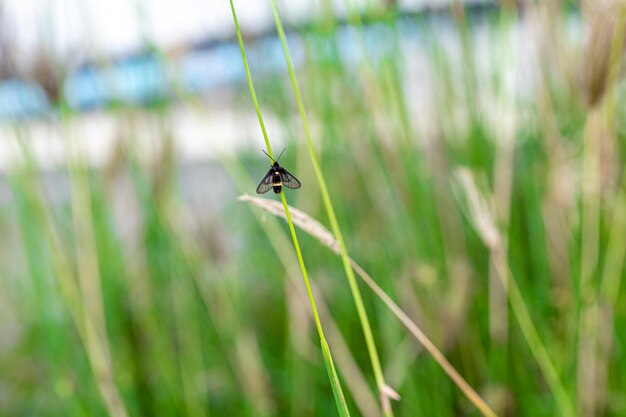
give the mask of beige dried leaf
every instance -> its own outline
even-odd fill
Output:
[[[320,223],[301,211],[290,206],[290,212],[293,223],[318,240],[325,246],[329,247],[334,253],[340,254],[338,243],[330,232]],[[280,217],[286,219],[284,208],[281,202],[252,196],[245,194],[238,197],[239,201],[251,203],[270,213]]]

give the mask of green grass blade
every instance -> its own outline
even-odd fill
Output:
[[[329,373],[330,382],[334,395],[337,408],[341,416],[350,416],[340,383],[337,376],[327,343],[325,338],[306,269],[294,226],[292,222],[284,192],[281,191],[280,195],[283,204],[294,246],[305,284],[313,313],[316,326],[320,339],[324,360]],[[240,48],[250,91],[259,123],[261,127],[269,156],[273,158],[271,147],[260,110],[247,60],[242,36],[233,2],[234,1],[230,0],[231,9]]]
[[[342,261],[356,307],[363,331],[378,390],[382,398],[386,384],[368,317],[349,259],[341,231],[331,200],[326,182],[313,143],[308,121],[304,107],[293,64],[287,43],[286,38],[275,0],[271,0],[273,14],[279,37],[281,41],[295,98],[299,111],[305,135],[307,147],[319,186],[323,201],[331,226],[333,233],[339,244]],[[390,409],[384,411],[387,416],[393,415]]]

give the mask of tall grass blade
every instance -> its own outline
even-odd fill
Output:
[[[114,381],[112,365],[109,355],[108,341],[103,338],[103,331],[98,325],[90,312],[79,285],[81,271],[79,267],[77,278],[70,262],[70,258],[66,252],[57,226],[46,209],[46,205],[37,186],[31,182],[28,192],[36,203],[36,216],[44,228],[42,235],[50,249],[52,265],[62,295],[80,336],[92,370],[94,378],[105,406],[110,416],[115,417],[127,417],[128,413],[123,399]],[[28,148],[22,139],[18,139],[18,145],[28,170],[32,173],[36,172],[36,165]]]
[[[490,250],[496,272],[506,292],[514,314],[522,331],[524,337],[549,387],[553,394],[560,412],[565,417],[574,417],[576,413],[570,397],[560,379],[557,369],[546,348],[526,306],[520,289],[509,268],[502,243],[502,239],[496,225],[494,218],[485,199],[481,196],[471,174],[465,170],[458,170],[457,175],[457,182],[467,201],[470,219],[484,243]]]
[[[345,417],[350,415],[340,383],[335,370],[330,350],[325,339],[322,326],[317,309],[308,276],[294,226],[291,220],[289,209],[284,193],[282,190],[280,195],[300,267],[306,287],[321,345],[324,359],[327,369],[337,408],[340,416]],[[242,35],[237,18],[233,0],[230,0],[231,9],[241,53],[251,95],[259,123],[262,131],[269,156],[273,159],[273,155],[270,143],[257,99],[251,75],[247,61]]]
[[[281,41],[292,87],[305,135],[308,152],[313,166],[322,197],[323,203],[330,222],[333,233],[338,243],[344,268],[349,284],[353,299],[355,303],[363,331],[378,390],[381,398],[385,398],[386,384],[368,317],[350,262],[343,238],[331,200],[326,182],[313,143],[308,121],[304,107],[293,64],[287,43],[285,34],[275,0],[270,0],[278,34]],[[392,409],[385,410],[383,406],[384,415],[393,416]],[[285,202],[285,210],[287,206]]]

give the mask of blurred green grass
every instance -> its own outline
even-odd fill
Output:
[[[620,351],[626,340],[624,290],[605,299],[600,287],[608,280],[619,283],[622,276],[624,250],[609,259],[608,253],[624,241],[624,224],[616,220],[626,210],[622,178],[624,147],[619,95],[614,129],[599,130],[590,120],[613,110],[598,105],[586,106],[570,71],[556,54],[543,54],[540,94],[513,101],[502,92],[511,62],[504,45],[493,48],[488,70],[494,77],[478,81],[471,33],[472,21],[460,15],[450,28],[462,41],[464,66],[444,48],[434,28],[423,40],[432,84],[431,110],[416,116],[411,95],[420,89],[408,64],[417,59],[399,45],[399,20],[389,15],[378,21],[394,35],[383,41],[388,54],[353,65],[339,59],[333,25],[323,22],[302,32],[307,59],[298,76],[322,166],[350,255],[359,262],[435,342],[469,383],[492,405],[498,415],[551,416],[561,412],[507,302],[498,298],[499,284],[493,280],[492,255],[456,190],[456,169],[469,167],[495,216],[507,249],[506,260],[567,393],[580,415],[623,415],[626,363]],[[285,225],[235,201],[235,193],[251,193],[268,166],[259,151],[221,159],[224,173],[204,178],[208,189],[216,180],[232,185],[232,193],[207,194],[224,207],[215,219],[192,207],[169,132],[167,105],[148,111],[157,127],[153,140],[162,150],[153,164],[147,164],[132,140],[137,133],[130,128],[108,168],[90,170],[79,155],[68,167],[70,199],[54,205],[43,174],[31,158],[5,175],[12,199],[1,213],[4,232],[2,299],[3,342],[0,346],[0,412],[4,415],[72,416],[137,415],[300,416],[335,415],[336,411],[312,324]],[[429,355],[404,330],[385,307],[363,287],[363,293],[388,383],[403,397],[393,405],[395,415],[479,415]],[[339,259],[311,237],[299,233],[309,272],[328,311],[322,322],[334,321],[349,349],[340,354],[338,334],[328,336],[353,414],[377,416],[378,395],[359,323]],[[281,162],[303,181],[303,189],[287,194],[288,202],[328,225],[305,148],[288,81],[283,75],[255,78],[262,109],[278,118],[288,149]],[[584,218],[597,203],[597,257],[588,282],[581,281],[581,266],[587,256]],[[487,25],[497,39],[517,23],[516,13],[504,8]],[[564,45],[566,11],[551,19],[557,38],[545,38],[546,48]],[[583,160],[589,152],[600,160],[600,179],[583,177]],[[239,109],[252,112],[244,85],[234,101]],[[596,321],[580,328],[588,306],[598,306]],[[131,124],[123,107],[109,110],[125,126]],[[582,388],[593,382],[591,414]],[[585,373],[586,358],[593,362],[592,380],[581,380]],[[598,153],[585,147],[585,135],[598,143]],[[570,46],[562,54],[577,57],[581,45]],[[580,346],[581,340],[592,342],[591,358]],[[71,127],[78,115],[65,114],[63,124]],[[507,116],[516,120],[507,138]],[[28,137],[22,137],[23,153],[28,154]],[[585,181],[592,181],[591,192],[582,192]],[[130,186],[120,194],[120,182]],[[353,21],[357,33],[365,28]]]

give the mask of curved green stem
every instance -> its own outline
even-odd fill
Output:
[[[307,118],[284,31],[275,1],[270,0],[278,35],[281,41],[296,103],[300,114],[306,140],[307,147],[319,186],[323,201],[333,233],[339,245],[342,262],[350,287],[364,335],[378,390],[382,399],[385,392],[385,382],[380,361],[368,317],[354,273],[350,264],[350,260],[331,200],[317,154],[314,147]],[[391,408],[383,406],[386,402],[382,400],[384,413],[388,417],[393,416]]]
[[[284,192],[281,191],[280,195],[283,205],[289,228],[298,260],[306,287],[321,345],[324,361],[330,381],[339,415],[343,417],[347,417],[350,415],[340,383],[334,365],[329,347],[324,336],[323,330],[315,302],[304,261],[289,210]],[[251,95],[259,123],[262,131],[269,156],[273,159],[273,155],[271,147],[256,95],[251,75],[248,64],[243,41],[233,2],[233,0],[229,0],[236,31]]]

